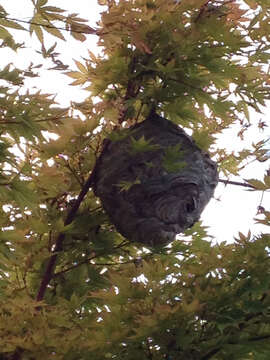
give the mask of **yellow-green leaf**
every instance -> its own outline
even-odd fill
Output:
[[[87,69],[83,64],[76,60],[74,60],[78,69],[83,73],[86,74],[88,73],[88,70]]]
[[[255,190],[263,190],[263,191],[268,189],[268,185],[267,187],[262,181],[255,179],[245,179],[246,182],[254,187]]]

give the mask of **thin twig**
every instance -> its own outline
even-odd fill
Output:
[[[270,337],[270,335],[261,335],[263,336],[254,337],[247,340],[252,342],[256,341],[261,341],[267,339],[269,339]]]
[[[214,349],[209,352],[200,359],[202,360],[208,360],[210,359],[221,350],[221,348],[217,348],[215,349]]]
[[[207,0],[201,7],[198,15],[195,19],[194,22],[196,23],[200,18],[204,12],[207,7],[208,3],[212,0]]]
[[[46,122],[52,121],[57,122],[59,121],[60,122],[63,120],[65,120],[70,117],[67,116],[65,117],[58,117],[46,118],[33,121],[33,123]],[[17,121],[13,120],[9,121],[1,121],[0,119],[0,124],[7,125],[16,124],[20,124],[24,125],[25,124],[21,121]]]
[[[250,184],[241,182],[233,181],[231,181],[223,179],[219,179],[218,181],[225,184],[225,185],[229,184],[230,185],[234,185],[250,188],[255,189],[255,187]]]
[[[15,21],[19,23],[23,23],[33,25],[39,26],[47,28],[56,29],[69,32],[75,33],[88,34],[92,34],[96,35],[98,34],[98,30],[94,29],[87,25],[83,24],[79,24],[79,26],[85,27],[85,30],[72,30],[72,28],[68,29],[61,27],[57,27],[53,25],[39,23],[31,21],[28,21],[20,19],[13,18],[2,16],[0,14],[0,18],[2,18],[6,20]]]
[[[72,270],[81,266],[82,265],[90,263],[90,261],[96,258],[97,257],[95,254],[95,256],[88,258],[85,260],[75,264],[74,265],[67,268],[54,274],[54,277],[60,276],[61,275]],[[134,262],[134,260],[128,260],[130,261],[115,263],[91,263],[91,265],[96,266],[110,266],[123,265]]]
[[[82,181],[78,175],[77,174],[75,170],[73,169],[72,168],[69,163],[69,161],[64,159],[66,163],[66,165],[65,165],[68,170],[69,170],[76,180],[80,186],[82,189],[84,185]]]
[[[79,267],[80,266],[88,263],[92,260],[98,257],[95,255],[93,256],[75,264],[65,269],[54,274],[54,277],[61,275],[67,272]],[[122,265],[134,262],[134,259],[124,262],[112,263],[91,263],[91,265],[96,266],[107,266]],[[124,242],[118,246],[114,248],[114,250],[126,245],[129,242]]]
[[[144,104],[142,101],[136,117],[135,122],[137,124],[139,118],[143,107],[144,105]]]
[[[262,191],[261,197],[259,205],[260,208],[262,205],[264,195],[264,191]]]
[[[95,256],[85,259],[85,260],[75,264],[61,271],[56,272],[54,275],[54,277],[56,277],[61,275],[74,269],[79,267],[80,266],[88,263],[96,257],[96,255],[93,255]]]
[[[132,98],[135,98],[136,94],[136,89],[135,91],[136,84],[135,80],[132,78],[131,77],[128,81],[127,85],[126,92],[124,99],[124,107],[126,101]],[[134,72],[137,60],[137,58],[135,57],[133,57],[129,65],[129,70],[131,74],[131,76]],[[126,118],[127,113],[127,109],[125,109],[118,120],[119,124],[121,124]]]

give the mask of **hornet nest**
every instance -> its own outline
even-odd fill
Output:
[[[191,138],[178,126],[152,112],[146,120],[127,129],[112,132],[111,140],[107,140],[102,152],[96,164],[93,191],[100,199],[105,210],[120,233],[132,241],[139,242],[151,247],[165,245],[174,240],[176,235],[191,227],[199,218],[203,210],[213,195],[218,179],[216,164],[210,159],[209,155],[199,149]]]

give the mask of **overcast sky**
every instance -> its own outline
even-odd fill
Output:
[[[237,236],[238,231],[245,233],[251,228],[253,234],[265,231],[265,227],[254,224],[254,219],[257,207],[260,203],[261,197],[261,193],[248,191],[238,186],[225,186],[221,183],[216,190],[215,197],[210,203],[205,210],[202,217],[204,225],[210,226],[209,232],[219,241],[233,241],[233,236]],[[43,92],[56,94],[58,102],[67,107],[71,100],[79,101],[84,99],[88,94],[84,91],[67,85],[72,81],[64,75],[59,75],[57,71],[49,70],[44,73],[40,78],[28,80],[27,86],[35,86],[43,90]],[[9,50],[1,49],[0,65],[2,66],[8,63],[13,63],[22,68],[26,68],[30,62],[39,63],[44,62],[41,58],[34,50],[40,50],[40,44],[36,41],[35,37],[30,41],[27,33],[21,32],[16,32],[16,38],[26,43],[27,48],[19,52],[19,57],[13,52]],[[87,40],[81,44],[67,35],[67,42],[59,41],[59,46],[56,50],[61,53],[60,60],[67,64],[72,64],[72,59],[81,60],[82,57],[87,57],[87,48],[93,52],[97,52],[96,41],[96,37],[90,34]],[[74,1],[56,0],[51,0],[48,4],[60,7],[79,14],[80,16],[89,20],[89,24],[94,27],[99,17],[99,13],[102,8],[98,5],[96,0],[78,0]],[[261,139],[267,135],[259,132],[255,125],[249,131],[249,135],[245,138],[245,142],[241,141],[239,137],[236,137],[237,130],[226,130],[219,141],[219,145],[231,151],[236,151],[249,144],[253,141],[255,142]],[[10,13],[10,17],[25,20],[29,20],[32,15],[32,5],[30,0],[0,0],[0,4]],[[251,165],[243,172],[242,177],[245,178],[262,177],[270,165],[269,161],[259,164]],[[270,199],[269,194],[265,194],[263,200],[262,205],[269,210],[267,205]],[[263,117],[256,114],[252,113],[252,121],[258,122]],[[58,39],[47,37],[51,45]],[[231,178],[229,179],[241,181],[241,178]],[[266,112],[265,119],[269,116]],[[52,66],[48,62],[48,67]]]

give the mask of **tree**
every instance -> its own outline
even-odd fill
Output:
[[[109,136],[114,128],[127,127],[144,120],[153,106],[159,114],[189,130],[198,146],[209,153],[218,164],[220,177],[238,174],[247,161],[264,161],[266,152],[263,140],[237,153],[229,153],[215,145],[215,138],[230,126],[241,126],[240,137],[253,122],[249,117],[250,108],[260,113],[269,98],[269,0],[216,1],[196,0],[169,1],[157,0],[98,0],[105,7],[97,28],[90,28],[84,19],[47,4],[47,0],[33,1],[34,16],[28,23],[13,18],[0,6],[0,26],[1,48],[9,48],[19,52],[23,45],[16,41],[16,33],[10,29],[36,35],[41,44],[41,55],[54,63],[57,71],[65,71],[73,80],[72,86],[83,86],[89,94],[83,102],[72,102],[69,108],[63,108],[55,103],[54,97],[24,86],[25,79],[37,76],[38,64],[31,64],[28,69],[19,69],[9,64],[1,70],[0,123],[0,159],[1,163],[0,186],[1,201],[0,266],[0,358],[4,360],[43,359],[186,359],[199,360],[244,359],[259,360],[268,359],[270,352],[269,277],[269,260],[270,234],[263,233],[256,237],[241,234],[231,243],[216,243],[209,238],[206,228],[199,222],[168,247],[149,249],[122,237],[116,230],[92,190],[95,164],[102,149],[103,140]],[[98,56],[89,51],[89,57],[80,62],[76,60],[76,70],[67,69],[58,57],[57,44],[48,48],[43,35],[47,32],[62,41],[68,31],[77,41],[84,41],[87,36],[98,35],[102,53]],[[270,176],[268,171],[263,180],[249,179],[244,185],[252,191],[264,192],[270,190]],[[260,207],[257,221],[269,226],[270,212]],[[45,134],[57,134],[56,141]],[[260,123],[262,131],[267,124]]]

